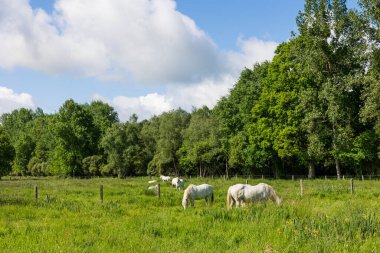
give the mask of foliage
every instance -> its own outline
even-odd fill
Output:
[[[2,178],[1,177],[8,174],[11,170],[11,163],[13,159],[14,155],[14,150],[12,145],[11,144],[10,138],[8,134],[4,131],[3,127],[0,126],[0,179]]]

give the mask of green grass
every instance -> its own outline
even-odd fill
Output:
[[[300,197],[299,182],[283,180],[249,180],[250,185],[263,181],[272,185],[285,202],[279,208],[271,204],[256,204],[240,209],[226,210],[225,204],[226,192],[230,185],[246,180],[241,178],[226,181],[221,179],[187,179],[193,184],[208,183],[214,185],[215,195],[215,202],[213,206],[206,206],[204,201],[196,201],[195,208],[183,209],[181,202],[183,191],[178,191],[170,187],[169,183],[161,183],[161,199],[147,190],[149,178],[108,179],[70,179],[36,178],[9,180],[5,178],[0,183],[0,252],[242,252],[380,252],[380,181],[355,181],[355,195],[350,195],[349,180],[304,180],[304,197]],[[33,188],[37,183],[39,191],[39,200],[35,203]],[[104,187],[104,200],[102,204],[99,197],[99,187],[102,183]]]

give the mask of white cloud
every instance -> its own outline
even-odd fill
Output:
[[[220,97],[227,94],[244,67],[251,68],[254,63],[269,60],[273,57],[277,42],[263,41],[253,37],[248,39],[237,38],[238,51],[226,51],[219,48],[205,32],[200,29],[192,19],[177,11],[175,0],[56,0],[53,13],[49,14],[40,9],[32,9],[28,0],[0,0],[0,68],[6,69],[27,68],[45,72],[94,77],[103,80],[118,79],[124,82],[142,85],[151,84],[165,86],[167,91],[163,94],[153,93],[132,97],[127,95],[110,98],[103,97],[102,94],[94,95],[94,99],[100,99],[114,106],[122,120],[127,120],[132,113],[137,113],[141,119],[180,107],[190,111],[192,106],[198,107],[206,105],[212,108]]]
[[[198,108],[205,105],[212,108],[222,96],[226,95],[234,82],[234,78],[231,76],[225,76],[217,80],[213,79],[205,80],[199,83],[195,83],[191,85],[184,86],[172,85],[167,86],[167,90],[165,94],[161,95],[156,93],[150,93],[144,96],[133,97],[123,96],[119,96],[112,98],[108,98],[98,94],[94,95],[92,99],[95,100],[100,100],[113,106],[118,113],[121,121],[126,121],[134,113],[138,114],[139,120],[148,119],[154,115],[159,115],[164,112],[181,107],[181,108],[191,112],[192,107],[196,107]]]
[[[60,72],[71,73],[102,78],[114,77],[123,78],[132,78],[138,81],[154,83],[193,81],[218,72],[219,68],[218,49],[209,37],[195,25],[194,21],[177,11],[175,1],[171,0],[108,0],[56,0],[54,15],[49,15],[41,9],[33,10],[27,0],[0,0],[0,33],[1,45],[0,49],[1,67],[9,69],[17,67],[26,67],[51,73]]]
[[[275,43],[261,41],[253,38],[247,40],[239,39],[238,43],[242,52],[225,52],[218,48],[209,36],[197,26],[193,20],[176,10],[175,0],[57,0],[51,16],[41,9],[32,9],[27,0],[0,0],[0,59],[0,67],[7,69],[22,67],[30,68],[49,73],[65,73],[95,77],[102,79],[115,78],[140,82],[158,84],[175,83],[179,84],[199,82],[205,79],[214,78],[228,72],[240,70],[242,66],[251,66],[253,62],[263,60],[273,55],[273,47]]]
[[[3,113],[8,113],[16,109],[23,108],[34,108],[35,106],[31,95],[26,93],[21,93],[19,94],[14,92],[13,90],[3,86],[0,86],[0,115],[5,114]]]
[[[267,60],[271,60],[273,58],[275,49],[278,45],[278,43],[271,41],[264,41],[254,37],[246,39],[240,38],[239,37],[237,42],[240,52],[228,52],[227,55],[229,62],[231,70],[240,72],[243,67],[252,68],[255,63],[263,62]]]
[[[110,99],[95,93],[92,100],[100,100],[109,104],[114,107],[114,108],[118,113],[120,120],[124,121],[128,120],[130,116],[134,113],[138,115],[139,120],[148,119],[154,115],[158,115],[165,111],[168,111],[173,108],[170,99],[169,99],[163,95],[160,95],[156,93],[151,93],[144,96],[135,97],[119,96]]]

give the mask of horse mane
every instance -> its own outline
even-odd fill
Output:
[[[269,197],[276,205],[280,205],[282,201],[276,193],[274,189],[269,185],[267,185],[267,188],[269,193]]]
[[[231,208],[232,200],[230,189],[229,190],[228,188],[226,201],[227,209],[230,209]]]
[[[186,197],[187,200],[191,194],[193,189],[193,185],[192,184],[188,186],[184,193]]]

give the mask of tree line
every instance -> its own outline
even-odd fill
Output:
[[[66,101],[55,114],[46,114],[39,108],[35,110],[21,109],[0,116],[0,175],[15,174],[20,175],[103,176],[125,176],[166,174],[197,175],[265,174],[279,177],[291,174],[308,175],[311,179],[317,175],[335,175],[339,178],[344,174],[361,175],[379,173],[380,154],[380,2],[376,0],[359,0],[360,9],[348,9],[344,0],[306,0],[304,10],[297,15],[298,33],[292,33],[290,40],[278,46],[272,61],[254,65],[252,69],[244,69],[229,94],[219,100],[214,108],[195,108],[190,113],[179,108],[139,122],[135,114],[126,122],[120,122],[114,109],[106,103],[96,101],[89,104],[79,104],[72,100]]]

